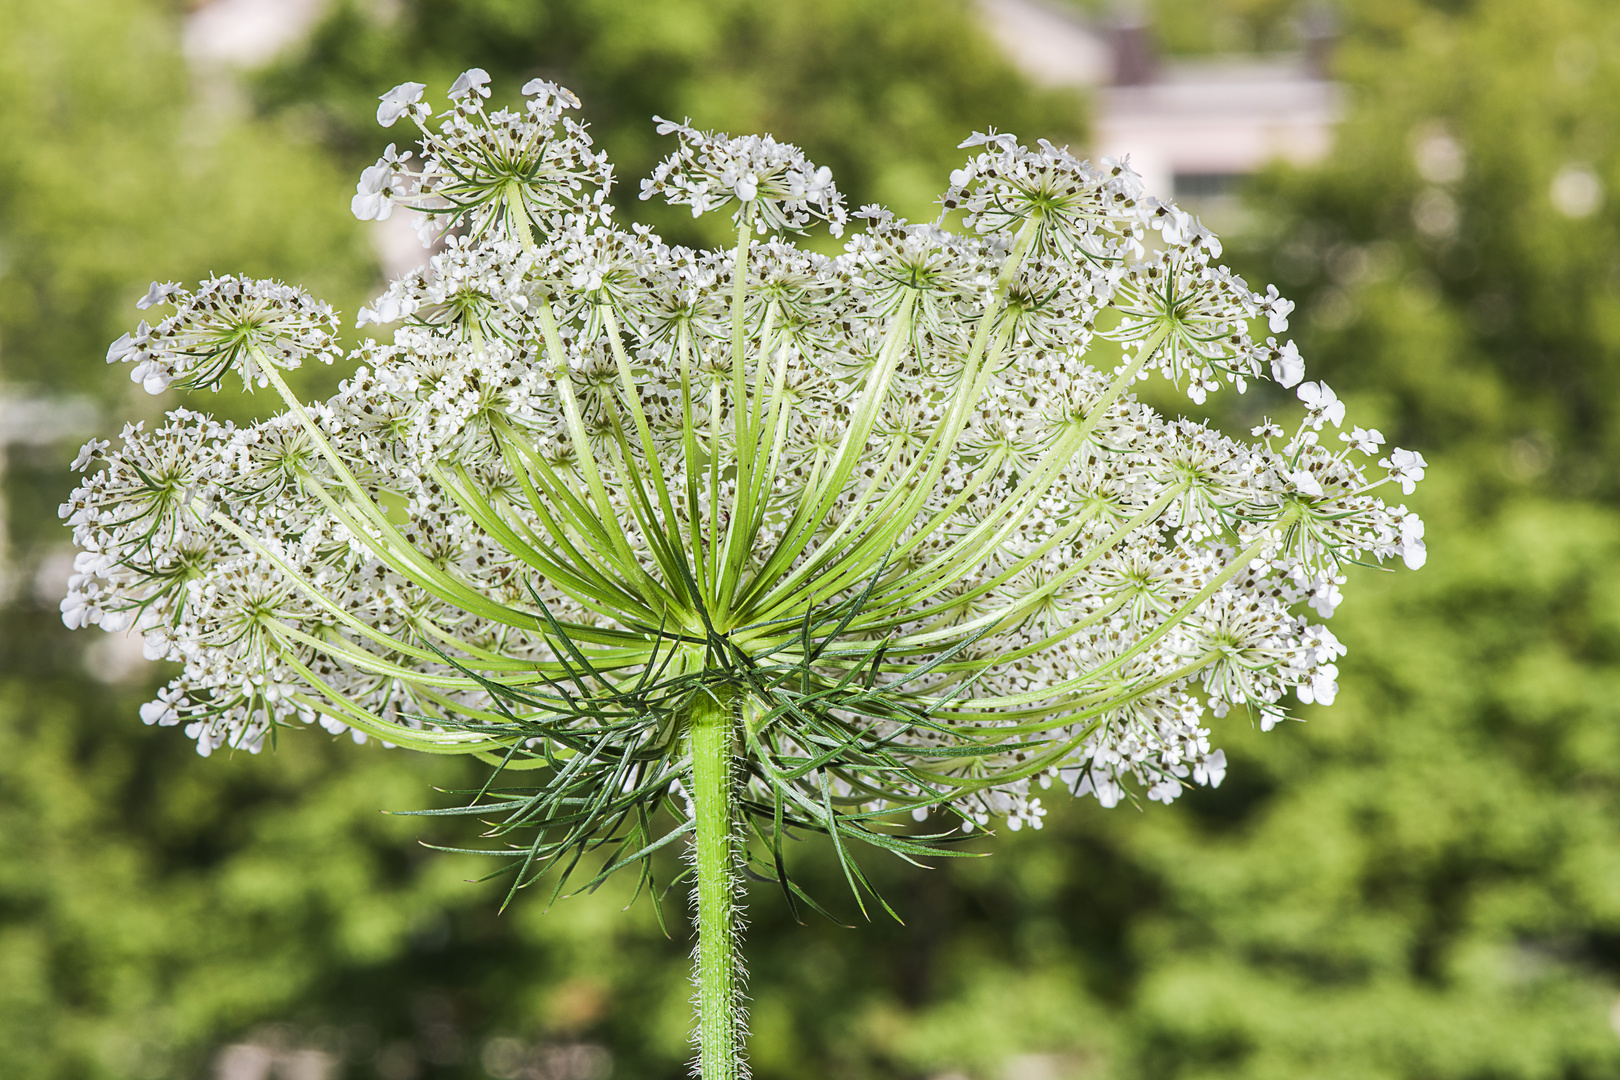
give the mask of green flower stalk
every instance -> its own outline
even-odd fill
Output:
[[[1423,560],[1422,521],[1374,492],[1422,479],[1422,456],[1395,448],[1366,475],[1383,437],[1357,427],[1324,444],[1345,408],[1280,335],[1292,305],[1219,267],[1219,242],[1184,212],[1143,196],[1128,166],[983,134],[944,194],[941,222],[912,225],[873,205],[848,215],[828,172],[770,137],[730,138],[659,120],[678,148],[642,185],[642,195],[733,218],[729,250],[691,251],[612,220],[610,166],[569,114],[574,95],[536,79],[519,110],[486,111],[487,75],[464,73],[436,119],[413,82],[384,94],[378,121],[419,127],[421,158],[390,148],[361,178],[352,208],[363,219],[410,211],[435,254],[359,314],[395,330],[340,358],[332,309],[281,283],[221,277],[192,290],[157,283],[140,306],[172,309],[109,350],[149,391],[216,386],[231,370],[281,396],[285,412],[242,428],[182,409],[81,452],[82,484],[63,508],[80,549],[64,620],[143,634],[148,656],[182,665],[142,718],[184,728],[200,750],[260,749],[267,735],[309,724],[430,753],[473,754],[494,767],[492,781],[454,812],[479,816],[502,841],[517,889],[551,871],[595,882],[630,866],[652,887],[651,855],[674,844],[687,850],[695,904],[698,1074],[706,1080],[744,1076],[739,912],[742,870],[778,882],[790,906],[813,905],[788,873],[782,839],[795,829],[828,836],[862,910],[872,898],[854,842],[919,860],[991,821],[1040,827],[1042,789],[1165,801],[1225,774],[1204,719],[1242,708],[1268,730],[1285,716],[1284,696],[1330,704],[1343,647],[1304,611],[1331,616],[1351,560]],[[1194,397],[1262,378],[1296,389],[1304,414],[1292,434],[1266,420],[1247,442],[1148,410],[1129,391],[1158,372]],[[311,357],[353,368],[335,396],[314,404],[293,396],[281,373]],[[791,234],[822,223],[839,234],[859,224],[837,258],[795,247]]]

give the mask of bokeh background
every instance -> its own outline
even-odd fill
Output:
[[[768,887],[752,900],[753,1067],[759,1080],[1576,1080],[1620,1075],[1620,13],[1611,0],[1341,0],[1332,10],[1289,0],[1157,0],[1128,8],[1070,0],[1069,14],[1105,29],[1133,18],[1160,61],[1317,48],[1343,102],[1327,157],[1199,187],[1240,271],[1300,301],[1294,329],[1312,367],[1350,400],[1351,414],[1432,463],[1413,503],[1428,519],[1429,565],[1419,573],[1357,572],[1332,629],[1349,645],[1338,703],[1265,735],[1232,721],[1217,732],[1233,761],[1223,787],[1141,810],[1053,798],[1046,829],[979,840],[989,855],[924,871],[871,859],[869,868],[906,921],[863,923],[841,907],[826,852],[810,841],[794,857],[852,926],[792,920]],[[503,914],[478,860],[424,847],[470,840],[452,825],[378,812],[448,804],[476,769],[302,732],[270,754],[199,760],[178,730],[142,727],[136,709],[162,676],[117,638],[64,631],[55,611],[71,558],[57,513],[78,442],[179,401],[149,400],[101,359],[150,281],[232,271],[301,281],[351,313],[381,281],[389,244],[347,214],[354,178],[390,138],[371,124],[376,95],[408,77],[438,88],[475,63],[506,93],[537,73],[574,87],[630,194],[659,151],[652,113],[792,139],[835,170],[852,204],[878,200],[925,219],[966,132],[988,126],[1085,146],[1105,93],[1030,83],[966,0],[282,0],[311,25],[286,42],[262,31],[246,67],[201,55],[186,34],[207,7],[164,0],[0,0],[0,448],[4,466],[4,605],[0,607],[0,1075],[19,1080],[214,1078],[221,1080],[661,1080],[684,1075],[688,1018],[684,901],[665,899],[670,934],[616,882],[591,897],[524,896]],[[626,199],[624,208],[685,241],[703,227]],[[199,405],[241,416],[267,404],[229,395]]]

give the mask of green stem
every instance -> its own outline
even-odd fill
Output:
[[[743,1025],[741,1016],[735,894],[737,887],[733,822],[734,781],[733,760],[734,725],[731,701],[699,693],[692,706],[688,734],[692,765],[692,792],[695,820],[696,908],[698,943],[696,956],[698,1073],[701,1080],[738,1080],[741,1070]]]

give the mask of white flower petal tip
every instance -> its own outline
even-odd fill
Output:
[[[384,127],[390,127],[401,117],[419,103],[426,88],[425,84],[413,82],[405,82],[393,88],[379,98],[380,102],[376,116],[377,122]]]
[[[1296,392],[1299,400],[1305,404],[1310,422],[1315,430],[1319,430],[1324,424],[1331,422],[1335,427],[1342,426],[1346,413],[1346,406],[1325,382],[1306,382],[1300,384]]]
[[[1268,285],[1265,295],[1260,299],[1259,310],[1267,319],[1269,330],[1274,334],[1286,333],[1289,323],[1288,317],[1295,308],[1294,302],[1280,296],[1275,285]],[[1291,386],[1292,382],[1283,384]]]
[[[526,83],[521,89],[522,96],[535,99],[530,104],[532,108],[544,108],[551,105],[556,105],[564,108],[577,109],[581,108],[581,101],[571,90],[544,79],[536,78]]]
[[[1285,388],[1293,388],[1302,381],[1305,371],[1305,364],[1294,342],[1288,341],[1279,346],[1271,362],[1272,379]]]
[[[1395,447],[1388,457],[1380,460],[1379,464],[1389,470],[1389,478],[1400,485],[1404,494],[1410,495],[1414,492],[1416,484],[1424,478],[1427,464],[1420,453]]]
[[[137,304],[137,308],[144,310],[158,304],[166,302],[169,297],[180,290],[180,283],[172,282],[163,283],[153,282],[147,293]]]
[[[488,86],[491,78],[484,69],[475,67],[463,72],[455,81],[448,92],[448,96],[453,100],[459,99],[469,94],[474,94],[482,98],[487,98],[491,95]]]

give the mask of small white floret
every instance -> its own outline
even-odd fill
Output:
[[[420,101],[426,88],[425,84],[413,82],[405,82],[391,89],[380,97],[380,104],[377,111],[377,121],[381,126],[390,127],[415,104]]]

